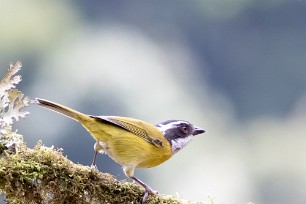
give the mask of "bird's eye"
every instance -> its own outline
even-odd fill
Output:
[[[188,131],[188,128],[185,126],[184,125],[181,129],[183,133],[184,132],[186,135]]]

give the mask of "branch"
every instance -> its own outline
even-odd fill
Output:
[[[4,150],[0,158],[0,192],[5,192],[8,203],[139,203],[142,198],[143,190],[139,185],[133,183],[117,180],[111,175],[106,173],[102,173],[96,170],[91,171],[89,167],[78,164],[75,164],[62,155],[61,150],[57,150],[43,146],[40,141],[34,149],[27,148],[24,144],[19,146],[17,154],[10,150]],[[151,195],[146,203],[193,203],[189,201],[184,201],[172,196]]]
[[[21,68],[21,62],[18,62],[14,65],[10,65],[7,73],[0,81],[0,194],[5,193],[8,203],[90,203],[139,203],[142,199],[144,191],[139,185],[123,181],[116,180],[112,175],[100,172],[96,170],[91,171],[89,167],[74,163],[63,156],[61,150],[56,150],[52,147],[48,148],[44,146],[39,141],[34,149],[27,148],[23,141],[22,136],[12,129],[12,124],[30,113],[21,110],[25,107],[29,105],[29,98],[24,96],[21,92],[14,88],[21,80],[21,76],[16,74]],[[172,196],[151,195],[147,202],[150,203],[193,203],[189,201],[184,201]]]

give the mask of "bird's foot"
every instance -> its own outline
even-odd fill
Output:
[[[148,186],[147,187],[146,185],[145,190],[141,203],[142,204],[144,204],[148,198],[149,194],[153,194],[154,195],[158,194],[158,191],[155,191]]]
[[[92,164],[90,167],[91,172],[92,171],[95,170],[99,171],[97,167],[97,165]]]

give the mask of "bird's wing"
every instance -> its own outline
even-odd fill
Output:
[[[104,122],[107,122],[122,128],[130,132],[143,139],[149,143],[157,147],[161,147],[163,146],[162,141],[161,141],[158,139],[150,137],[148,133],[143,127],[144,125],[144,127],[148,126],[148,124],[142,121],[136,119],[130,118],[121,117],[113,116],[89,116],[95,118]]]

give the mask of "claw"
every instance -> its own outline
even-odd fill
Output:
[[[150,193],[151,194],[159,194],[157,193],[159,192],[155,191],[146,184],[137,178],[133,176],[130,176],[130,178],[131,178],[143,187],[145,190],[143,197],[141,201],[142,204],[145,203]]]
[[[153,190],[149,187],[150,188],[145,188],[145,191],[141,201],[141,204],[144,204],[147,200],[149,196],[149,194],[155,194],[153,195],[158,194],[158,192]]]
[[[91,172],[92,171],[95,170],[99,171],[97,167],[97,165],[92,164],[90,167]]]
[[[158,193],[159,192],[155,191],[148,186],[147,187],[146,185],[145,190],[143,197],[141,201],[141,204],[144,204],[148,198],[149,196],[149,194],[155,194],[153,195],[158,194]]]
[[[141,201],[141,204],[144,204],[146,201],[149,195],[149,192],[147,191],[145,191],[144,195]]]

